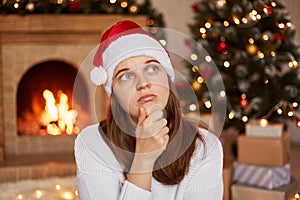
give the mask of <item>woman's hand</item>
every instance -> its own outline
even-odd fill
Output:
[[[142,170],[148,170],[152,171],[153,166],[155,161],[161,154],[165,150],[169,140],[169,134],[168,136],[169,128],[165,125],[167,125],[167,121],[164,117],[163,111],[161,106],[153,106],[147,111],[145,107],[140,107],[139,112],[139,116],[138,123],[136,131],[136,142],[135,159],[139,160],[141,164]]]

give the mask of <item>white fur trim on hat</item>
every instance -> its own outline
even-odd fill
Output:
[[[93,83],[98,86],[101,85],[105,84],[107,80],[107,73],[105,69],[104,68],[100,66],[101,67],[94,67],[90,73],[90,78]]]

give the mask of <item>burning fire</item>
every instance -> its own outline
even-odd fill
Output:
[[[59,101],[57,104],[53,93],[49,90],[47,89],[43,91],[43,96],[46,102],[45,109],[42,113],[40,120],[41,125],[45,127],[48,134],[53,135],[60,135],[64,133],[68,134],[69,135],[74,134],[78,134],[79,132],[79,128],[75,126],[75,124],[76,118],[78,114],[76,110],[69,109],[68,98],[66,94],[61,91],[58,93]]]

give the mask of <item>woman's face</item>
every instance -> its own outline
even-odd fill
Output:
[[[164,108],[168,102],[169,94],[169,89],[168,76],[166,72],[159,62],[151,57],[145,56],[137,56],[125,60],[120,63],[116,68],[114,72],[113,79],[113,92],[118,101],[124,110],[130,114],[135,121],[139,115],[139,107],[144,106],[148,111],[153,105],[158,105]]]

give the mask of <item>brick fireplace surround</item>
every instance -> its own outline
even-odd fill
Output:
[[[135,21],[141,25],[146,25],[146,16],[102,15],[28,15],[24,16],[16,15],[8,15],[4,16],[0,16],[0,124],[0,182],[14,181],[31,178],[42,178],[52,176],[57,176],[74,175],[76,170],[73,153],[73,147],[75,136],[18,136],[17,132],[16,103],[17,85],[26,71],[38,63],[51,60],[59,60],[69,63],[79,69],[79,68],[84,59],[99,42],[101,33],[114,23],[122,19],[129,19]],[[93,91],[89,91],[90,99],[95,99],[95,102],[101,102],[98,107],[104,110],[103,95],[103,89],[100,88]],[[84,78],[89,77],[89,72],[91,68],[86,67],[80,70]],[[91,118],[91,122],[96,122],[97,117],[103,117],[96,113]],[[94,88],[88,79],[86,81],[88,88]],[[90,102],[91,109],[95,106]],[[97,100],[101,97],[102,101]]]

